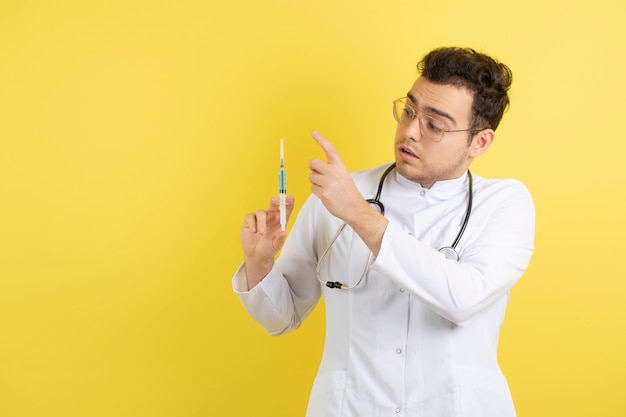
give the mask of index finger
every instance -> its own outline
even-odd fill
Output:
[[[328,163],[341,162],[339,155],[334,147],[330,141],[329,141],[322,135],[318,131],[314,131],[310,134],[317,143],[318,143],[325,153]]]

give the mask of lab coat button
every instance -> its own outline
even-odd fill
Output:
[[[405,292],[405,289],[404,288],[400,288],[399,291],[401,292]]]
[[[395,413],[398,414],[401,412],[400,406],[399,408],[398,406],[395,410]]]
[[[397,354],[401,354],[402,353],[402,349],[401,348],[397,348],[396,351]]]
[[[423,190],[420,191],[420,196],[423,196],[427,193]]]

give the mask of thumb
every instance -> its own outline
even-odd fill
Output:
[[[287,236],[288,235],[286,231],[283,231],[279,233],[279,234],[274,240],[273,244],[275,252],[281,251],[285,243]]]

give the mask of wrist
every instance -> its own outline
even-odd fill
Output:
[[[384,218],[380,212],[371,204],[365,200],[360,198],[352,204],[351,209],[344,219],[344,221],[354,229],[369,225],[373,222],[377,222]]]
[[[389,222],[381,213],[364,200],[364,207],[354,211],[355,215],[352,220],[346,222],[361,238],[375,256],[377,256],[381,246],[383,236]]]
[[[250,290],[266,277],[272,269],[274,264],[274,259],[260,261],[244,257],[244,269],[246,274],[246,278],[248,285],[248,289]]]

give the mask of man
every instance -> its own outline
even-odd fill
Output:
[[[485,153],[493,142],[495,131],[507,106],[512,73],[504,64],[471,49],[439,48],[427,54],[417,66],[421,74],[403,99],[394,100],[394,116],[398,122],[395,138],[395,165],[350,174],[332,145],[316,131],[311,134],[324,151],[328,162],[316,159],[309,162],[312,195],[304,204],[290,234],[280,231],[277,198],[271,198],[269,208],[247,215],[240,233],[245,260],[233,279],[234,289],[251,315],[272,335],[279,335],[297,328],[323,295],[325,301],[327,329],[324,353],[306,411],[308,417],[345,416],[507,417],[516,415],[507,383],[497,363],[498,336],[511,289],[527,268],[533,249],[535,216],[532,199],[525,186],[514,179],[492,180],[473,175],[467,170],[473,159]],[[287,215],[293,210],[294,198],[288,198]],[[384,216],[378,206],[379,200],[384,206]],[[375,204],[367,203],[378,193]],[[273,262],[280,249],[281,257]]]

